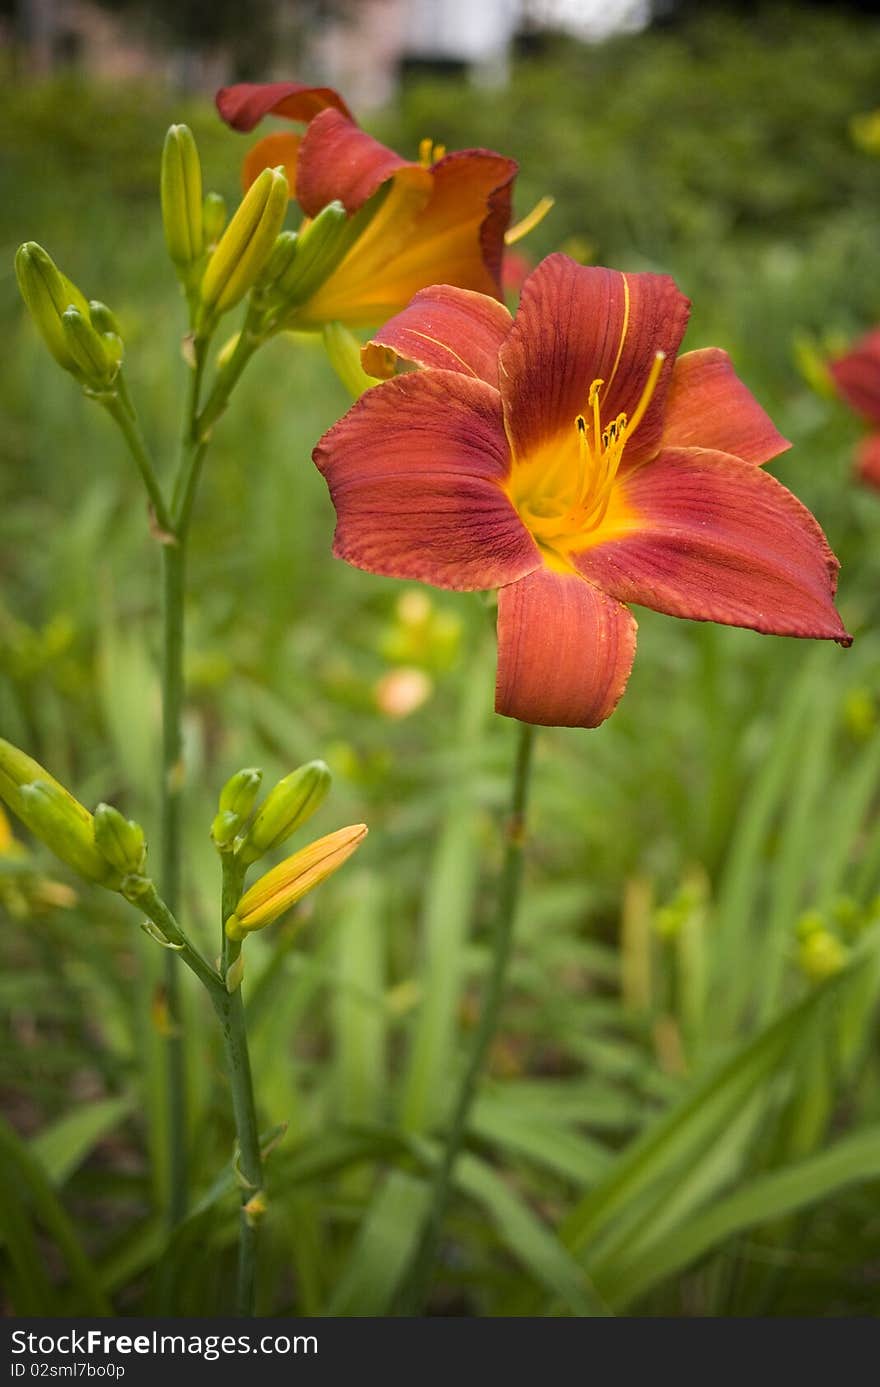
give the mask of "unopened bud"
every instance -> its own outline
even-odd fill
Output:
[[[366,837],[367,826],[360,824],[343,828],[305,847],[259,879],[241,898],[225,926],[227,936],[233,940],[242,940],[247,934],[273,924],[306,894],[341,867]]]
[[[113,867],[125,875],[142,873],[146,857],[146,845],[144,831],[136,822],[127,819],[111,805],[102,803],[97,806],[94,816],[94,840],[99,851]]]
[[[208,316],[225,312],[235,306],[255,282],[274,245],[283,223],[289,199],[287,178],[281,170],[265,169],[251,186],[215,249],[207,266],[201,287],[202,310]]]
[[[289,230],[284,230],[279,235],[259,277],[260,286],[272,286],[285,275],[290,268],[297,253],[299,237],[297,233]]]
[[[206,249],[213,250],[220,238],[227,222],[227,208],[225,200],[220,194],[212,191],[206,194],[203,206],[203,234]]]
[[[359,399],[362,394],[377,383],[375,378],[364,370],[362,363],[362,352],[361,343],[345,325],[339,322],[329,322],[324,325],[322,332],[324,346],[329,360],[340,381],[353,399]]]
[[[77,364],[79,376],[87,387],[94,390],[106,390],[112,383],[119,369],[121,357],[121,340],[117,337],[104,337],[95,330],[89,317],[84,316],[76,307],[70,306],[60,317],[70,353]]]
[[[250,827],[242,837],[236,848],[236,855],[242,864],[249,865],[285,841],[316,812],[328,794],[331,783],[331,773],[323,761],[317,760],[306,764],[282,779],[269,793]]]
[[[211,835],[216,846],[222,848],[230,844],[241,829],[253,809],[262,779],[262,771],[254,768],[247,768],[239,771],[229,779],[219,795],[218,812],[212,824]]]
[[[76,308],[87,320],[89,313],[89,307],[82,293],[62,274],[46,251],[35,242],[27,242],[20,247],[15,257],[15,268],[20,291],[27,307],[49,351],[60,365],[81,380],[82,376],[78,359],[73,353],[61,317],[69,307]]]
[[[278,292],[291,307],[304,302],[322,285],[344,257],[359,232],[359,227],[355,219],[349,216],[342,202],[334,201],[327,205],[298,235],[295,256],[278,283]]]
[[[161,203],[164,232],[169,255],[179,271],[187,271],[200,260],[204,249],[204,242],[201,168],[196,144],[191,130],[184,124],[171,125],[167,133],[163,149],[160,182]]]

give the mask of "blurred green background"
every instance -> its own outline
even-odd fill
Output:
[[[880,499],[852,481],[852,453],[863,427],[822,387],[821,359],[878,320],[878,160],[851,125],[877,103],[878,25],[851,13],[771,6],[744,20],[716,12],[591,48],[563,40],[518,63],[505,90],[413,79],[370,129],[409,156],[427,134],[451,147],[487,145],[519,159],[518,214],[550,191],[557,207],[524,245],[534,259],[558,247],[602,265],[670,272],[695,304],[686,346],[721,345],[795,447],[771,468],[816,513],[842,563],[840,609],[857,642],[849,652],[640,613],[639,653],[624,703],[601,730],[541,732],[524,905],[509,996],[460,1171],[431,1310],[444,1314],[847,1315],[876,1311],[880,1253],[880,1078],[876,1050],[880,747]],[[492,715],[493,615],[484,597],[433,592],[361,574],[330,558],[333,512],[309,450],[349,403],[315,341],[276,339],[253,363],[215,435],[195,520],[189,613],[187,920],[212,954],[220,875],[207,834],[219,786],[240,765],[263,765],[268,783],[303,760],[324,755],[336,776],[319,831],[364,818],[372,832],[357,860],[301,909],[312,918],[295,940],[285,925],[249,942],[246,984],[262,1125],[290,1124],[270,1163],[261,1313],[390,1314],[425,1206],[425,1173],[478,1005],[515,727]],[[182,405],[181,302],[164,252],[156,188],[162,137],[170,121],[187,120],[198,135],[207,184],[234,199],[246,140],[223,128],[207,102],[61,80],[0,90],[0,124],[8,133],[0,177],[0,311],[5,352],[0,385],[0,727],[91,804],[105,798],[152,826],[158,742],[157,567],[138,478],[109,422],[49,360],[18,300],[11,259],[20,240],[38,239],[88,295],[108,302],[122,319],[130,383],[152,444],[171,459]],[[232,1138],[212,1016],[192,995],[193,1172],[202,1203],[169,1249],[158,1212],[165,1192],[154,949],[124,906],[74,887],[36,845],[0,854],[0,916],[4,938],[0,1192],[8,1305],[19,1313],[212,1313],[231,1304],[236,1200],[227,1168]]]

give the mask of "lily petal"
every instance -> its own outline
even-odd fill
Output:
[[[653,455],[659,447],[663,411],[674,357],[687,324],[689,302],[667,275],[626,274],[603,268],[582,266],[558,252],[545,259],[525,282],[514,325],[500,353],[502,385],[506,423],[516,461],[575,428],[575,419],[585,410],[592,382],[604,381],[599,397],[603,422],[613,421],[622,411],[633,417],[658,351],[667,356],[649,406],[625,451],[628,467]]]
[[[504,232],[510,217],[511,186],[517,170],[516,163],[485,150],[466,150],[449,155],[429,169],[406,163],[392,176],[390,194],[344,261],[300,312],[302,324],[339,320],[353,326],[373,326],[399,312],[421,288],[441,282],[501,298],[500,277]],[[330,122],[320,116],[305,139],[298,169],[301,200],[306,164],[306,148]]]
[[[856,456],[856,469],[860,480],[870,486],[880,490],[880,434],[872,434],[861,442],[858,448]]]
[[[327,481],[338,516],[333,553],[356,566],[380,574],[427,582],[442,588],[477,591],[511,582],[541,566],[540,552],[500,486],[510,467],[498,392],[483,382],[446,371],[409,374],[368,390],[341,421],[325,434],[312,456]]]
[[[862,338],[851,352],[830,364],[830,370],[839,391],[852,408],[872,422],[880,423],[880,329],[874,329]]]
[[[290,199],[294,199],[297,194],[297,166],[302,137],[293,133],[279,132],[264,137],[248,151],[243,162],[242,171],[242,183],[245,192],[265,168],[283,167],[288,183]]]
[[[635,653],[637,624],[626,607],[577,575],[542,569],[499,590],[498,620],[498,664],[495,707],[499,713],[538,725],[596,727],[610,715],[625,690]]]
[[[342,97],[333,88],[290,82],[277,82],[264,84],[244,83],[223,88],[218,91],[215,100],[221,118],[233,128],[245,132],[251,131],[266,115],[271,114],[307,124],[321,111],[328,107],[333,108],[349,119],[353,117]]]
[[[768,416],[736,374],[727,352],[716,348],[707,348],[686,353],[677,359],[672,374],[663,423],[663,448],[699,447],[726,453],[760,466],[792,446],[778,431]]]
[[[498,351],[512,325],[511,315],[505,306],[489,296],[446,285],[435,285],[418,292],[407,308],[384,324],[362,351],[362,363],[367,373],[381,379],[394,375],[397,358],[424,368],[448,369],[475,376],[498,388]]]
[[[846,646],[851,642],[832,603],[838,565],[818,524],[808,510],[770,474],[737,458],[701,449],[666,450],[619,482],[621,523],[602,526],[593,543],[569,555],[577,570],[615,597],[676,616],[735,625],[770,634],[832,639]]]
[[[410,170],[412,178],[430,190],[431,182],[430,171],[413,161],[406,160],[362,130],[336,110],[327,109],[314,118],[304,136],[299,165],[298,200],[308,216],[313,217],[332,200],[340,200],[350,213],[357,211],[385,181],[402,170]]]

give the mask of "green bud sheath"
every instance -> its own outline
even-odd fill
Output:
[[[323,761],[313,761],[299,768],[280,781],[270,792],[250,827],[239,842],[236,852],[239,862],[249,865],[285,841],[316,812],[328,794],[331,783],[330,771]]]
[[[223,313],[234,307],[254,284],[273,248],[286,214],[289,197],[287,178],[280,169],[264,169],[249,189],[211,257],[202,280],[201,295],[203,310],[206,315]]]
[[[109,864],[125,875],[138,875],[142,873],[146,857],[146,843],[143,829],[135,821],[128,820],[112,806],[102,803],[97,806],[94,816],[94,839],[96,847]]]
[[[356,336],[344,325],[338,322],[325,323],[322,332],[323,342],[329,360],[338,377],[353,399],[358,399],[368,389],[377,384],[376,379],[368,374],[363,368],[361,359],[362,345]]]
[[[62,316],[69,307],[77,309],[88,322],[89,307],[83,295],[59,270],[45,250],[36,243],[28,242],[19,247],[15,260],[15,270],[22,297],[49,351],[62,367],[81,379],[79,363],[71,348],[62,321]]]
[[[179,269],[188,269],[202,257],[204,245],[201,166],[195,141],[190,128],[183,124],[171,126],[167,132],[163,149],[160,180],[161,207],[165,237],[170,258]]]
[[[342,260],[360,231],[355,218],[349,217],[342,203],[335,201],[327,205],[299,235],[295,257],[278,284],[278,292],[290,306],[295,306],[307,300],[325,281]]]

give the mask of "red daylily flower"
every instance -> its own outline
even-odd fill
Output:
[[[861,480],[880,490],[880,327],[865,335],[848,354],[831,363],[830,370],[839,392],[849,405],[870,424],[874,425],[877,431],[870,433],[859,446],[856,456],[856,471]]]
[[[421,161],[407,161],[360,129],[336,91],[293,83],[245,84],[220,90],[216,102],[222,118],[236,129],[250,131],[266,115],[272,114],[307,123],[305,135],[274,133],[261,140],[247,155],[242,174],[246,188],[264,168],[284,164],[292,192],[309,218],[336,199],[353,215],[387,182],[387,197],[336,269],[296,313],[296,327],[311,328],[333,320],[353,326],[374,325],[402,309],[419,289],[441,281],[500,298],[504,234],[510,222],[512,186],[518,167],[515,162],[490,151],[473,149],[446,154],[423,141]]]
[[[323,438],[312,455],[327,481],[337,512],[336,555],[366,570],[452,589],[499,589],[497,711],[537,724],[595,726],[609,716],[625,688],[635,651],[636,623],[624,603],[637,603],[671,615],[748,627],[761,632],[851,642],[832,603],[838,565],[810,511],[760,466],[789,446],[717,349],[702,349],[675,358],[690,306],[669,277],[581,266],[558,253],[545,260],[526,282],[516,319],[492,299],[446,286],[428,288],[381,330],[363,352],[367,370],[388,376],[398,356],[424,368],[371,388]]]

